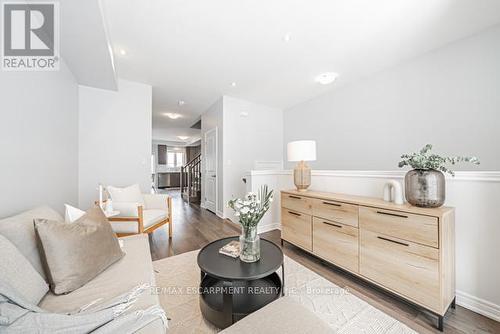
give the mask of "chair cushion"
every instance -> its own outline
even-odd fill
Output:
[[[0,233],[16,246],[18,250],[22,253],[40,275],[48,282],[41,260],[34,231],[33,221],[38,218],[59,221],[63,221],[61,215],[49,207],[45,206],[42,206],[11,217],[5,218],[0,220]]]
[[[143,212],[144,226],[146,228],[151,226],[167,218],[167,212],[164,210],[152,209],[154,210],[144,210]]]
[[[167,211],[154,209],[155,210],[143,210],[143,218],[144,230],[158,223],[167,218]],[[121,222],[114,221],[110,222],[113,230],[116,233],[122,233],[120,234],[129,233],[138,233],[138,222],[131,221]]]
[[[114,204],[115,203],[126,202],[139,203],[144,204],[144,200],[140,188],[138,184],[135,184],[127,187],[121,188],[110,186],[106,188]]]
[[[119,212],[118,218],[119,217],[138,217],[138,207],[142,205],[141,203],[123,202],[114,202],[113,205],[113,209]]]
[[[165,194],[143,194],[145,209],[149,210],[151,209],[155,209],[168,210],[168,200],[169,196]]]
[[[106,217],[99,207],[95,207],[88,210],[86,214],[71,224],[54,221],[35,219],[35,231],[38,238],[41,252],[49,279],[51,290],[56,294],[64,294],[79,288],[94,278],[100,273],[124,256],[117,239],[110,226]]]
[[[28,302],[36,306],[49,290],[48,285],[39,273],[34,268],[31,264],[10,241],[1,235],[0,236],[0,270],[1,274],[0,279],[11,287]]]

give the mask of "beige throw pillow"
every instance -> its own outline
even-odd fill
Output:
[[[41,219],[35,219],[35,229],[39,244],[40,254],[46,270],[52,292],[56,294],[63,294],[68,293],[81,287],[94,278],[100,273],[124,256],[117,239],[100,207],[89,209],[86,214],[71,224]]]

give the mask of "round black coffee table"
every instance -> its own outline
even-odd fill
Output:
[[[284,272],[283,253],[280,247],[265,239],[260,239],[260,260],[253,263],[246,263],[237,258],[233,258],[219,253],[219,249],[234,240],[239,240],[239,237],[229,237],[212,242],[201,249],[198,255],[197,261],[201,271],[200,296],[200,306],[203,316],[218,328],[224,329],[249,314],[284,295]],[[276,272],[281,267],[283,283]]]

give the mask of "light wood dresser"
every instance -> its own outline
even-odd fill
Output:
[[[432,312],[438,317],[438,329],[443,330],[443,318],[449,307],[455,307],[455,250],[454,209],[449,207],[430,209],[411,206],[407,204],[399,205],[374,198],[310,191],[304,192],[292,191],[281,191],[281,213],[282,239],[316,256]]]

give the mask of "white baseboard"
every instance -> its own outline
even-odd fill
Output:
[[[258,234],[268,232],[272,230],[279,229],[281,229],[281,224],[279,223],[273,223],[271,224],[264,225],[262,226],[258,226]]]
[[[497,305],[485,300],[471,295],[461,291],[456,291],[456,302],[457,304],[474,312],[478,313],[494,320],[500,322],[500,305]]]
[[[217,210],[216,213],[217,216],[222,219],[225,219],[224,214],[223,212]]]

